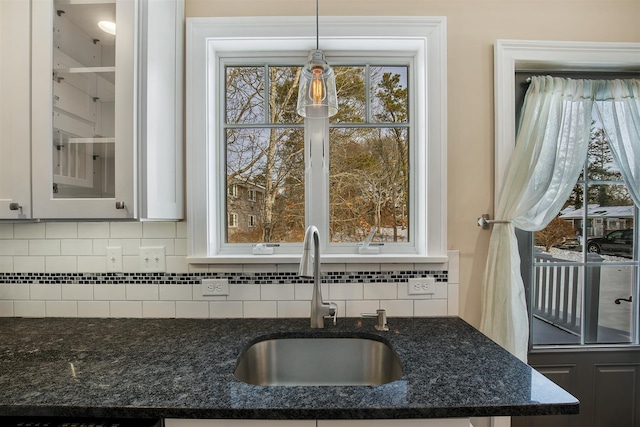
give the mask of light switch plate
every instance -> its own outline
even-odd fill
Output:
[[[111,272],[118,273],[123,272],[123,268],[122,247],[106,247],[107,268],[107,272]]]
[[[139,261],[140,263],[140,272],[165,272],[166,268],[165,247],[140,247]]]

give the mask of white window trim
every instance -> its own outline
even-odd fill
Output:
[[[415,206],[413,222],[416,226],[415,239],[416,252],[412,254],[364,255],[347,254],[323,255],[323,263],[366,262],[443,262],[447,261],[446,240],[447,229],[446,212],[447,201],[446,90],[446,17],[320,17],[321,34],[332,34],[321,38],[320,46],[329,57],[332,51],[365,51],[374,55],[376,51],[415,51],[416,105],[426,106],[414,112],[413,121],[429,125],[416,127],[416,158],[428,167],[414,170],[416,194],[425,194]],[[216,98],[218,88],[206,73],[209,68],[217,70],[221,54],[246,50],[249,40],[252,52],[287,51],[293,56],[305,56],[308,51],[315,48],[315,17],[301,17],[193,18],[187,19],[187,103],[186,107],[187,127],[187,209],[188,263],[256,262],[261,263],[298,262],[300,254],[260,256],[225,255],[208,243],[220,241],[216,218],[220,213],[208,196],[210,189],[219,187],[219,178],[212,167],[214,157],[207,142],[217,138],[217,118],[207,100]]]

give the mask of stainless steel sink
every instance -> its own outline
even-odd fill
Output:
[[[401,362],[393,349],[386,343],[372,339],[362,338],[336,338],[314,337],[312,338],[284,338],[268,339],[254,343],[239,357],[234,375],[243,382],[256,385],[299,385],[304,386],[337,385],[378,385],[388,383],[399,379],[403,373]]]

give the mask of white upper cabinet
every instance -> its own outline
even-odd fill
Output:
[[[31,8],[31,25],[21,16],[21,23],[5,30],[5,6],[3,1],[2,43],[4,52],[5,35],[27,46],[11,46],[19,63],[5,64],[9,55],[2,54],[2,71],[26,87],[22,91],[9,85],[1,91],[17,95],[19,109],[12,111],[12,106],[3,101],[0,180],[1,218],[18,218],[17,214],[3,204],[18,203],[25,218],[106,219],[181,219],[183,215],[182,172],[182,85],[184,5],[182,0],[8,0],[14,10],[9,14],[16,17],[20,8]],[[26,170],[31,166],[31,185],[13,190],[15,177],[5,170],[5,154],[17,156],[16,144],[26,148],[28,158],[30,140],[30,165],[21,158]],[[18,193],[27,201],[21,202],[13,193]]]
[[[28,1],[18,0],[0,0],[0,219],[18,219],[31,217],[31,210],[30,125],[30,84],[29,80],[30,66],[30,5]]]

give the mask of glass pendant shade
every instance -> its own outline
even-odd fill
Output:
[[[300,76],[298,98],[296,111],[300,115],[307,118],[327,118],[336,114],[338,110],[338,105],[335,78],[334,72],[325,59],[324,53],[320,50],[314,50],[310,52],[308,62],[303,68]]]

